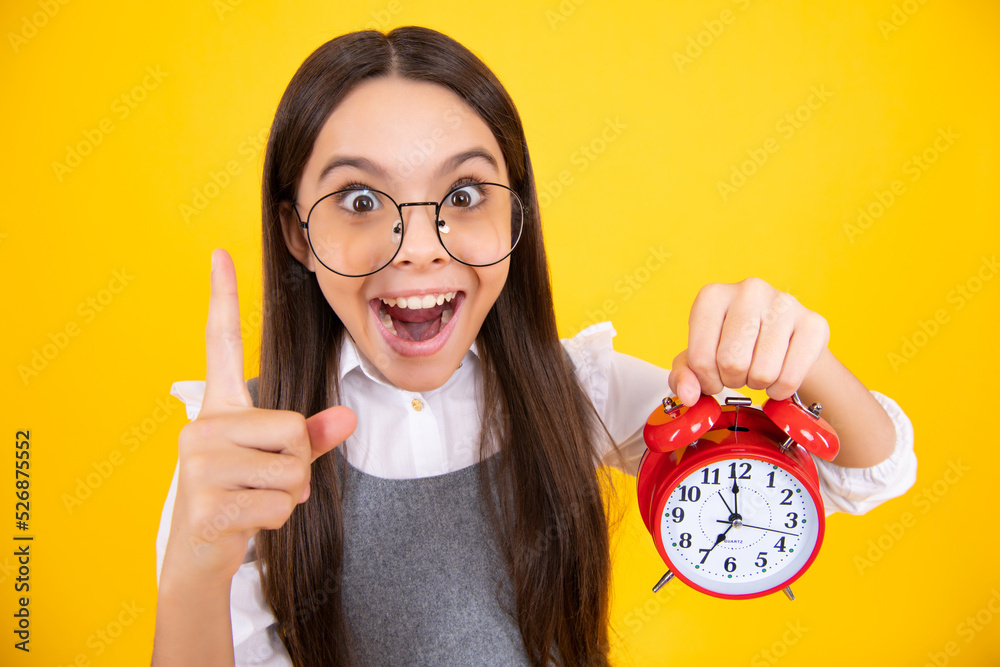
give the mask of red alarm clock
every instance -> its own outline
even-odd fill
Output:
[[[668,397],[650,415],[643,430],[647,448],[638,467],[637,486],[640,512],[660,554],[670,569],[652,590],[656,591],[675,575],[692,588],[716,597],[731,599],[755,598],[782,590],[793,600],[790,584],[806,571],[818,554],[824,534],[825,516],[817,470],[810,453],[831,461],[839,453],[839,439],[830,425],[819,416],[822,405],[804,406],[796,396],[781,401],[767,400],[761,409],[750,407],[750,398],[727,398],[723,407],[712,396],[702,395],[694,405],[685,406]]]

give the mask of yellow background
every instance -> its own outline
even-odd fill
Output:
[[[719,601],[672,583],[656,596],[649,589],[665,570],[635,512],[630,515],[616,552],[613,618],[621,636],[615,664],[897,665],[1000,663],[1000,599],[995,512],[1000,458],[994,438],[997,324],[1000,286],[989,263],[999,248],[998,109],[1000,7],[990,1],[708,2],[627,3],[573,0],[506,3],[502,11],[471,2],[390,1],[269,3],[258,0],[185,0],[169,3],[14,0],[0,8],[3,152],[0,251],[4,326],[0,479],[0,664],[33,665],[132,665],[148,663],[155,618],[154,536],[186,415],[168,391],[174,380],[203,379],[210,251],[225,246],[236,260],[245,327],[248,377],[256,374],[260,293],[259,194],[262,142],[282,91],[300,62],[321,43],[348,30],[422,23],[450,34],[479,54],[508,87],[522,114],[544,203],[543,216],[562,336],[609,317],[618,329],[617,349],[666,366],[686,344],[686,313],[700,285],[758,275],[830,320],[833,351],[869,385],[897,399],[915,423],[920,472],[914,490],[862,517],[832,516],[823,553],[795,588],[798,600]],[[31,429],[31,653],[12,649],[15,605],[13,459],[15,430]],[[724,198],[718,186],[737,169],[753,173]],[[69,172],[54,167],[72,149],[87,152]],[[766,146],[771,149],[762,165],[743,164]],[[881,213],[858,227],[859,206]],[[914,171],[913,156],[926,153],[933,163]],[[670,255],[657,269],[652,248]],[[798,127],[780,123],[799,113]]]

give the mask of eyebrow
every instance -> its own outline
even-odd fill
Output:
[[[321,182],[333,171],[342,167],[353,167],[359,170],[373,174],[387,181],[389,177],[386,171],[378,164],[370,159],[358,156],[352,156],[338,157],[334,156],[325,164],[320,173],[317,182]],[[467,161],[479,159],[486,161],[493,169],[499,173],[499,166],[497,160],[490,152],[483,148],[474,148],[454,155],[450,158],[440,167],[435,175],[437,177],[456,169]]]
[[[320,172],[317,182],[322,182],[328,174],[340,167],[348,166],[353,167],[359,170],[374,174],[379,176],[387,181],[387,174],[378,164],[364,157],[334,157],[329,160]]]
[[[489,163],[494,170],[499,172],[499,166],[494,156],[489,152],[482,148],[475,148],[455,155],[445,162],[434,176],[440,176],[456,169],[467,161],[475,159],[481,159]]]

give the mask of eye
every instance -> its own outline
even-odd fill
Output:
[[[453,191],[446,197],[445,205],[462,208],[468,208],[476,206],[483,198],[483,194],[480,189],[473,185],[469,185]]]
[[[353,213],[362,214],[369,213],[382,208],[382,204],[377,194],[371,190],[361,189],[348,191],[341,197],[341,205],[349,211]]]

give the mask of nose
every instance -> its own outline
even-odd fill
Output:
[[[402,246],[392,262],[396,266],[417,266],[422,268],[428,266],[443,265],[450,261],[450,257],[441,243],[437,232],[435,211],[436,203],[419,202],[400,205],[403,218],[403,231]]]

